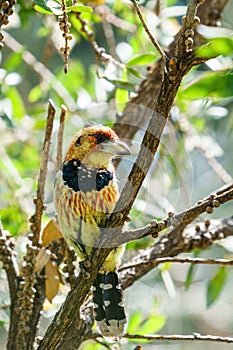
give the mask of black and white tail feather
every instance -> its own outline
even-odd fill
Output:
[[[101,273],[98,274],[94,284],[93,285],[93,294],[94,308],[95,318],[97,322],[99,328],[102,334],[106,337],[112,337],[116,338],[121,337],[124,332],[124,327],[127,321],[124,309],[123,297],[123,293],[120,286],[117,274],[116,272],[109,272],[105,274]]]

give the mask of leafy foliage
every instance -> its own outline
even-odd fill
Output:
[[[219,268],[213,277],[213,278],[208,281],[207,294],[207,307],[210,307],[218,298],[221,292],[226,281],[227,275],[226,270],[227,269],[223,266]]]
[[[142,316],[140,312],[135,312],[135,313],[131,315],[131,317],[129,321],[127,332],[130,334],[136,334],[143,335],[156,333],[160,331],[163,326],[164,326],[167,318],[161,315],[158,315],[154,312],[145,319],[143,320]],[[142,340],[139,342],[147,342],[146,340],[142,341]]]

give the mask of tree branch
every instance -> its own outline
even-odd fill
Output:
[[[32,224],[30,228],[33,233],[32,243],[36,246],[38,246],[39,238],[41,230],[41,225],[42,215],[45,208],[43,201],[44,199],[45,184],[47,173],[47,168],[50,146],[50,141],[53,127],[53,123],[55,114],[55,109],[51,100],[49,101],[47,119],[45,134],[43,146],[43,150],[41,158],[41,162],[38,181],[36,199],[35,197],[34,202],[36,207],[34,215],[31,216],[30,221]]]
[[[219,221],[214,221],[213,225],[209,223],[202,229],[198,226],[194,229],[187,227],[181,236],[175,236],[173,230],[172,232],[162,236],[158,242],[153,246],[145,250],[141,251],[124,266],[119,269],[122,288],[127,288],[132,285],[135,281],[139,279],[150,271],[162,261],[161,259],[169,257],[173,257],[181,253],[190,252],[195,248],[204,249],[212,245],[216,241],[233,235],[233,218],[225,219]]]
[[[61,108],[60,118],[59,125],[57,140],[57,147],[56,166],[56,170],[58,171],[62,163],[63,151],[63,138],[64,132],[65,120],[67,112],[67,109],[65,105],[62,105]]]
[[[142,14],[140,8],[137,3],[136,0],[131,0],[141,22],[144,29],[152,43],[155,47],[161,56],[164,61],[165,59],[166,61],[167,57],[165,53],[151,33],[149,29],[146,24]]]
[[[104,48],[98,46],[97,42],[96,42],[93,37],[93,33],[90,29],[89,31],[86,21],[83,19],[82,18],[81,13],[76,13],[76,17],[79,21],[81,24],[81,30],[86,36],[88,41],[92,47],[95,53],[98,60],[100,59],[104,62],[110,62],[114,64],[116,66],[122,69],[126,68],[125,67],[125,64],[122,63],[118,61],[113,57],[110,55],[106,53]]]
[[[158,233],[166,228],[173,227],[176,233],[179,230],[181,233],[185,227],[193,221],[200,215],[205,212],[210,213],[214,212],[214,208],[217,208],[221,205],[233,199],[233,183],[216,191],[216,194],[212,194],[205,198],[201,200],[194,206],[184,211],[177,214],[169,213],[168,217],[158,222],[156,220],[152,220],[151,224],[148,225],[142,228],[124,231],[125,234],[114,237],[111,243],[112,247],[116,246],[151,235],[155,238],[158,236]]]
[[[143,336],[136,334],[127,334],[123,337],[129,339],[141,339],[153,341],[159,340],[168,341],[193,341],[212,342],[229,343],[233,343],[233,338],[231,337],[225,337],[209,335],[202,335],[198,333],[194,333],[191,335],[180,335],[176,334],[170,335],[158,335],[160,334],[154,335],[147,335]]]
[[[50,100],[48,108],[47,120],[44,139],[38,183],[36,199],[34,201],[36,207],[34,215],[32,215],[30,219],[31,225],[30,227],[32,232],[28,234],[28,238],[31,242],[27,246],[27,252],[23,259],[21,271],[21,275],[18,281],[16,293],[17,297],[12,303],[11,319],[8,337],[7,348],[11,350],[20,349],[24,347],[31,350],[33,347],[37,331],[37,327],[41,314],[41,312],[45,298],[45,285],[44,278],[36,276],[35,268],[36,256],[40,246],[40,241],[41,223],[43,211],[45,209],[43,201],[44,199],[45,184],[47,173],[47,168],[52,130],[55,113],[55,110]]]
[[[233,234],[233,221],[231,217],[230,219],[218,220],[211,221],[211,224],[203,224],[204,228],[199,230],[194,234],[190,233],[191,228],[187,228],[184,232],[183,248],[180,248],[180,253],[185,252],[191,251],[194,248],[206,248],[216,240],[222,239]],[[118,270],[123,289],[127,288],[139,278],[140,278],[160,263],[161,263],[168,259],[170,261],[171,258],[167,258],[165,253],[166,258],[158,258],[153,256],[152,252],[155,247],[152,247],[145,251],[139,251],[137,257],[134,258],[125,265],[124,265]],[[71,345],[71,349],[76,348],[85,340],[103,336],[90,333],[90,329],[92,328],[94,322],[89,304],[85,304],[82,308],[82,317],[80,320],[78,315],[74,316],[77,318],[70,324],[65,337],[61,339],[58,349],[68,349]],[[170,244],[168,249],[166,249],[167,254],[170,256],[178,254],[178,252],[173,253],[174,246]],[[228,260],[217,259],[216,263],[228,264]],[[149,260],[151,256],[155,260]],[[181,263],[181,259],[177,259]],[[80,337],[76,337],[78,333]],[[208,232],[206,231],[208,226]],[[192,261],[187,261],[188,262],[194,262]]]
[[[200,138],[196,130],[189,121],[184,115],[180,115],[179,118],[178,122],[180,129],[185,135],[186,139],[191,141],[192,142],[192,146],[196,148],[205,158],[210,167],[212,168],[215,173],[223,183],[228,184],[228,183],[233,181],[232,177],[222,165],[217,161],[215,157],[211,155],[209,151],[210,147],[205,144],[204,142],[200,142]],[[216,140],[213,141],[216,142]]]
[[[115,131],[119,137],[132,140],[138,129],[143,128],[147,121],[152,109],[153,109],[155,97],[158,95],[162,80],[163,80],[163,71],[166,63],[162,58],[149,68],[147,77],[140,83],[137,93],[137,95],[130,99],[125,108],[123,115],[118,115],[114,127]],[[206,0],[202,5],[198,7],[197,14],[202,24],[214,26],[219,25],[219,20],[225,7],[229,0],[222,0],[217,2],[214,0]],[[168,57],[174,56],[174,51],[183,29],[181,27],[180,31],[176,35],[174,39],[165,51]],[[200,36],[195,36],[194,44],[196,48],[200,43]],[[217,11],[215,11],[215,7],[217,7]]]
[[[182,264],[187,263],[195,265],[219,265],[224,266],[229,265],[233,265],[233,260],[221,259],[212,259],[194,258],[186,257],[188,258],[169,257],[166,257],[162,258],[156,258],[156,259],[145,262],[139,263],[136,265],[125,265],[119,268],[118,271],[120,272],[124,270],[131,269],[135,267],[144,266],[147,264],[154,264],[154,267],[159,265],[159,264],[168,262],[171,263],[180,263]]]
[[[130,339],[136,339],[152,341],[160,341],[158,340],[165,341],[195,341],[212,342],[229,343],[233,343],[233,337],[226,337],[210,335],[203,335],[199,333],[195,333],[186,335],[174,334],[166,335],[156,334],[150,335],[130,334],[126,333],[123,337],[123,338]],[[90,335],[90,339],[102,338],[102,335],[97,333],[92,333],[94,334]]]

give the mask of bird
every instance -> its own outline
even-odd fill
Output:
[[[116,177],[116,170],[113,163],[114,157],[128,155],[131,153],[127,144],[119,139],[117,135],[110,127],[96,124],[84,128],[76,133],[66,151],[63,162],[55,177],[54,200],[55,208],[57,215],[58,223],[63,235],[69,246],[73,247],[78,256],[81,261],[87,260],[101,233],[101,228],[105,228],[109,216],[112,212],[119,197],[118,183]],[[124,300],[117,273],[117,268],[120,264],[125,249],[124,244],[118,247],[114,247],[107,257],[97,276],[92,288],[93,292],[94,316],[100,331],[104,337],[109,337],[120,338],[124,332],[125,325],[127,322],[124,306]]]

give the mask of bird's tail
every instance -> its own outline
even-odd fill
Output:
[[[126,322],[126,317],[124,309],[123,300],[123,293],[120,287],[118,277],[116,272],[109,272],[105,274],[99,273],[93,285],[93,294],[94,306],[95,318],[97,322],[99,328],[102,334],[107,337],[120,337],[124,332],[124,326]]]

